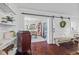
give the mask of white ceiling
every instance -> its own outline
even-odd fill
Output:
[[[68,15],[77,16],[79,15],[79,6],[78,8],[79,4],[75,3],[15,3],[17,4],[13,4],[19,9],[30,9],[39,11],[48,12],[55,13]]]

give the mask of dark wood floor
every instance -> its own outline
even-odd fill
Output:
[[[43,42],[36,42],[31,44],[32,54],[33,55],[76,55],[74,54],[77,50],[78,44],[76,43],[74,44],[71,42],[59,44],[62,46],[58,46],[54,44],[47,44],[47,42],[45,41],[41,41]]]

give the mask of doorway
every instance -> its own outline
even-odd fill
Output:
[[[24,28],[26,31],[30,31],[31,35],[31,40],[32,38],[31,42],[35,42],[46,41],[47,39],[47,18],[45,17],[39,16],[29,15],[25,15],[24,18]]]

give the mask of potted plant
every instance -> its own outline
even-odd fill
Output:
[[[4,20],[0,22],[8,22],[7,21],[11,22],[15,21],[12,19],[15,17],[5,16],[7,17],[3,17],[1,18],[6,20],[4,21]]]

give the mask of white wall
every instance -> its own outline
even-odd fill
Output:
[[[48,23],[47,23],[48,25],[47,25],[48,30],[47,30],[48,33],[47,33],[47,42],[48,42],[48,44],[54,44],[53,29],[52,29],[53,28],[53,25],[52,24],[53,24],[53,21],[52,22],[53,18],[51,18],[49,17],[49,18],[47,18],[47,21]],[[70,17],[71,19],[70,20],[71,22],[75,22],[75,24],[77,26],[76,28],[77,28],[76,30],[78,30],[79,33],[79,30],[78,29],[79,29],[79,27],[78,26],[79,24],[78,23],[79,22],[77,17],[74,17],[74,16],[67,16],[67,15],[62,15],[62,16],[64,16],[64,17]],[[18,17],[19,20],[18,21],[21,19],[20,23],[17,22],[18,23],[18,28],[19,30],[23,30],[25,28],[23,27],[23,23],[22,22],[23,22],[23,16],[20,15]],[[61,16],[61,14],[58,14],[57,16]],[[66,35],[69,35],[69,34],[67,34],[67,32],[65,31]],[[70,26],[70,25],[67,25],[67,27],[65,29],[68,28],[68,26]],[[71,31],[71,35],[73,35]],[[62,34],[59,30],[60,33]],[[70,23],[67,23],[70,24]],[[21,16],[21,17],[20,16]],[[69,22],[69,21],[68,21]],[[22,24],[22,25],[21,25]],[[78,24],[78,25],[77,24]],[[58,28],[59,29],[59,28]],[[70,29],[69,29],[70,30]],[[60,35],[61,36],[61,35]]]
[[[68,19],[62,19],[66,22],[66,26],[63,28],[60,27],[60,22],[63,20],[60,18],[55,18],[54,17],[53,22],[54,34],[53,32],[55,38],[56,37],[62,37],[69,36],[69,35],[71,31],[71,21]]]
[[[79,18],[71,18],[71,29],[74,28],[72,31],[72,34],[77,33],[79,33]]]
[[[77,29],[75,31],[77,30],[79,33],[79,22],[78,24],[79,21],[78,20],[79,18],[76,16],[69,15],[61,14],[54,13],[52,12],[53,13],[40,11],[28,9],[19,9],[21,10],[17,9],[17,10],[20,11],[19,13],[23,12],[30,13],[34,14],[33,13],[35,14],[39,14],[52,15],[61,16],[68,17],[72,18],[70,19],[72,23],[73,21],[75,24],[74,28],[75,26]],[[47,20],[48,24],[47,22],[48,26],[47,24],[48,30],[47,29],[48,32],[47,37],[48,35],[47,39],[48,37],[47,41],[49,44],[54,43],[53,39],[54,41],[53,36],[53,28],[52,30],[53,25],[52,27],[53,22],[52,21],[53,19],[49,17],[48,19],[47,17]],[[23,18],[24,20],[23,15],[17,14],[16,19],[17,17],[17,29],[20,30],[24,30],[24,28],[23,25],[24,27],[23,23],[24,25]],[[75,9],[75,11],[76,11],[76,10]],[[73,12],[72,11],[72,13],[73,13]]]
[[[24,16],[20,14],[17,14],[16,17],[16,27],[17,31],[21,31],[24,30]]]
[[[47,28],[49,29],[47,30],[48,33],[47,33],[47,42],[48,42],[48,44],[54,44],[53,29],[52,28],[53,28],[53,25],[52,24],[53,24],[53,18],[50,18],[51,17],[47,18]],[[71,33],[70,32],[68,33],[68,31],[70,31],[71,29],[70,29],[70,26],[71,26],[69,20],[66,21],[68,25],[67,26],[65,29],[68,29],[68,31],[67,30],[63,30],[63,32],[60,31],[58,31],[60,34],[59,34],[61,36],[63,35],[63,32],[65,32],[65,34],[64,34],[65,36],[67,35],[67,37],[69,36],[70,33],[70,36],[73,36],[73,33],[71,32]],[[75,22],[75,24],[77,27],[76,27],[77,29],[76,29],[79,32],[78,28],[79,29],[79,27],[78,26],[79,24],[78,24],[79,21],[78,20],[79,18],[78,17],[74,17],[74,16],[67,16],[67,15],[62,15],[63,17],[70,17],[70,20],[71,22]],[[61,16],[61,14],[58,14],[57,16]],[[78,25],[77,24],[78,24]],[[57,27],[56,27],[57,28]],[[58,29],[59,29],[59,28]]]
[[[53,39],[53,18],[50,18],[50,16],[47,20],[47,42],[48,44],[52,44],[54,42]]]

